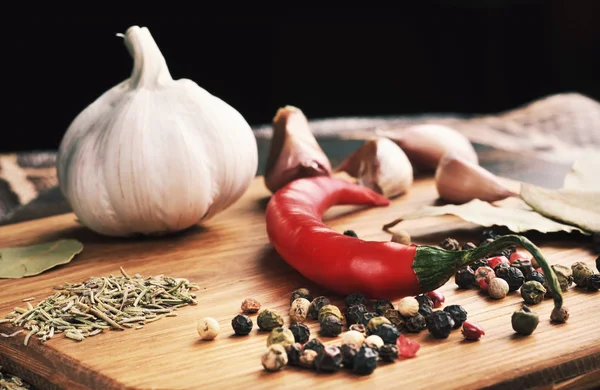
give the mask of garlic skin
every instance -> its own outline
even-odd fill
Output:
[[[501,184],[496,176],[482,167],[459,157],[456,153],[449,152],[442,158],[436,171],[435,178],[436,187],[440,198],[453,203],[465,203],[475,199],[490,202],[498,201],[513,196],[517,196],[516,193],[508,189]]]
[[[303,177],[327,176],[331,174],[332,168],[329,160],[319,145],[311,131],[306,117],[300,109],[289,105],[278,110],[273,120],[273,134],[264,178],[266,187],[273,193],[292,181]]]
[[[367,187],[389,198],[395,197],[406,193],[413,183],[414,178],[412,166],[408,158],[401,148],[395,143],[389,139],[384,137],[375,137],[366,140],[364,144],[341,163],[335,170],[335,172],[345,172],[351,176],[357,178],[360,185]]]
[[[258,153],[256,140],[249,125],[239,112],[189,79],[173,80],[163,56],[148,29],[144,27],[131,26],[122,37],[134,61],[133,69],[130,77],[107,91],[82,111],[69,126],[60,145],[57,158],[57,170],[59,186],[81,223],[97,233],[108,236],[159,235],[184,230],[223,211],[239,199],[248,188],[256,175],[258,164]]]
[[[416,170],[423,172],[434,172],[443,156],[449,151],[454,152],[463,159],[478,165],[478,157],[474,148],[468,138],[459,132],[447,126],[434,124],[412,125],[399,134],[396,132],[382,131],[378,131],[377,134],[391,139],[399,145],[406,154]]]

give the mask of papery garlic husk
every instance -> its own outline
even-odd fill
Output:
[[[57,169],[60,188],[81,223],[97,233],[110,236],[157,235],[184,230],[223,211],[237,201],[248,188],[256,175],[258,164],[258,153],[256,139],[249,125],[239,112],[189,79],[172,80],[165,60],[148,29],[144,27],[132,26],[121,36],[134,61],[133,69],[130,77],[107,91],[80,113],[70,125],[61,143],[57,158]]]
[[[318,143],[311,131],[306,117],[302,111],[298,108],[288,105],[278,110],[273,120],[273,134],[264,178],[266,187],[273,193],[292,181],[301,178],[319,176],[329,176],[332,170],[330,162]]]
[[[367,187],[389,198],[395,197],[406,193],[412,184],[414,179],[412,166],[407,156],[398,145],[389,139],[384,137],[373,137],[365,142],[359,149],[354,152],[339,165],[334,172],[345,172],[352,177],[357,178],[360,185]]]
[[[468,138],[459,132],[448,126],[433,124],[418,125],[410,126],[400,133],[387,131],[383,130],[377,131],[378,135],[390,138],[399,145],[408,157],[416,171],[425,172],[434,172],[443,156],[449,151],[454,152],[463,159],[478,165],[478,157],[474,148]]]
[[[436,171],[435,178],[436,187],[440,198],[453,203],[465,203],[475,199],[490,202],[498,201],[512,196],[516,196],[517,194],[503,186],[495,175],[482,167],[460,157],[455,152],[449,152],[441,160]]]

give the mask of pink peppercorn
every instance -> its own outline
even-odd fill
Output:
[[[478,324],[466,321],[463,323],[461,332],[466,340],[479,340],[481,336],[485,335],[484,331]]]
[[[420,348],[420,344],[415,341],[408,338],[402,333],[398,338],[396,344],[398,350],[399,356],[410,358],[415,357]]]
[[[509,259],[509,261],[511,264],[518,260],[531,260],[532,258],[533,257],[529,254],[523,252],[517,251],[513,253],[512,253]]]
[[[503,263],[506,264],[510,264],[508,259],[504,256],[496,256],[487,260],[487,262],[490,268],[495,269],[495,267],[499,264]]]
[[[438,308],[445,302],[445,298],[443,294],[441,292],[437,291],[430,291],[432,292],[427,292],[425,295],[429,297],[432,300],[433,304],[433,308]]]

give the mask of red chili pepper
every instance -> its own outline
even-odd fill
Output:
[[[322,220],[323,214],[333,205],[358,205],[387,206],[390,200],[367,188],[335,177],[314,177],[294,180],[278,191],[271,198],[266,209],[266,229],[271,244],[284,260],[308,279],[340,294],[360,292],[374,299],[394,299],[433,291],[447,282],[455,273],[456,269],[475,262],[491,253],[515,245],[520,245],[532,253],[545,270],[549,287],[553,293],[556,307],[562,307],[562,295],[556,276],[536,246],[527,239],[517,235],[505,235],[487,244],[469,250],[449,251],[434,246],[416,245],[405,245],[393,242],[368,241],[345,235],[326,226]]]

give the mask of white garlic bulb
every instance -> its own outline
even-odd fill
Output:
[[[107,91],[80,113],[69,126],[58,151],[57,170],[60,188],[82,224],[99,233],[110,236],[155,235],[183,230],[211,217],[229,207],[241,197],[254,179],[258,166],[258,153],[256,139],[249,125],[239,112],[189,79],[173,80],[163,56],[148,29],[144,27],[132,26],[122,36],[135,64],[130,77]]]

